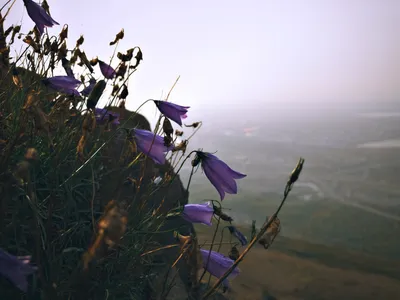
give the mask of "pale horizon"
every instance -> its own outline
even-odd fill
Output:
[[[184,1],[157,1],[137,2],[124,0],[116,2],[102,1],[61,1],[49,0],[52,17],[61,24],[48,29],[49,35],[58,35],[64,24],[69,24],[69,47],[72,48],[76,40],[83,33],[85,37],[84,49],[89,59],[98,56],[107,62],[115,49],[107,45],[123,27],[126,35],[117,49],[122,52],[131,47],[141,46],[144,59],[129,83],[130,93],[127,104],[128,109],[136,109],[144,100],[164,98],[179,74],[181,78],[169,100],[179,104],[191,106],[192,111],[212,110],[222,113],[225,107],[254,107],[255,113],[261,108],[288,103],[310,103],[318,107],[374,102],[375,103],[400,101],[400,0],[338,0],[316,1],[308,0],[284,2],[280,1],[252,1],[243,6],[243,1],[202,1],[197,3]],[[17,0],[6,22],[6,26],[22,23],[22,32],[28,32],[34,25],[25,11],[22,0]],[[143,110],[151,116],[156,113],[155,107],[149,104]],[[96,77],[100,75],[96,68]]]

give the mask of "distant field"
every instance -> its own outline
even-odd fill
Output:
[[[226,299],[233,300],[258,300],[273,299],[265,296],[273,296],[280,300],[318,300],[322,299],[331,300],[343,299],[353,300],[400,299],[400,261],[381,259],[358,252],[352,251],[337,247],[330,247],[310,243],[300,240],[283,237],[278,237],[268,252],[257,244],[251,251],[240,266],[241,274],[232,281],[232,290],[226,294]],[[200,242],[209,242],[212,238],[210,228],[203,226],[197,226]],[[228,246],[223,246],[220,251],[226,255],[229,251]],[[241,228],[244,233],[248,234],[245,228]],[[228,241],[229,237],[225,236],[224,240]]]

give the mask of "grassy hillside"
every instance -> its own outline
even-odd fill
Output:
[[[363,253],[352,251],[337,247],[328,247],[323,245],[313,244],[302,240],[278,237],[271,249],[267,251],[258,245],[252,250],[240,266],[242,272],[232,283],[232,290],[226,294],[226,299],[248,300],[285,299],[292,300],[297,299],[316,300],[324,299],[328,300],[347,299],[351,300],[386,299],[400,299],[400,262],[371,256]],[[197,226],[201,242],[208,242],[213,238],[205,226]],[[221,251],[225,254],[229,252],[229,247],[224,245]],[[242,228],[245,234],[250,233]]]

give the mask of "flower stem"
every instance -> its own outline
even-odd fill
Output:
[[[207,299],[219,286],[231,273],[244,258],[257,241],[262,237],[268,228],[274,221],[278,215],[286,200],[291,190],[294,183],[287,183],[285,189],[283,198],[279,206],[276,211],[272,216],[269,221],[266,221],[260,230],[260,231],[252,240],[246,248],[238,258],[232,265],[225,273],[224,275],[220,277],[210,290],[203,296],[203,300]]]
[[[208,267],[211,254],[212,249],[214,244],[217,232],[219,227],[220,221],[221,220],[219,216],[218,218],[217,225],[215,230],[214,233],[213,238],[211,243],[209,252],[206,265],[202,274],[199,280],[200,283],[201,281],[204,276],[206,272]]]

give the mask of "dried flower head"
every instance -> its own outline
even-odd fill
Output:
[[[121,29],[121,30],[116,36],[114,40],[115,41],[110,42],[110,46],[113,45],[115,45],[119,40],[123,39],[124,35],[124,29]]]
[[[76,42],[76,45],[77,49],[80,45],[82,45],[84,41],[84,37],[85,36],[81,35]]]
[[[120,93],[118,97],[120,98],[118,99],[126,99],[129,94],[128,89],[128,87],[124,84],[123,84],[121,93]]]
[[[183,136],[184,132],[177,129],[175,131],[175,135],[180,137]]]
[[[233,218],[226,214],[227,213],[222,212],[222,209],[219,207],[215,205],[213,205],[214,209],[214,211],[215,215],[219,217],[224,221],[229,222],[233,222]]]
[[[119,242],[126,230],[127,220],[127,215],[126,211],[121,208],[116,201],[110,201],[105,209],[105,214],[99,222],[98,226],[99,230],[99,234],[104,231],[104,242],[110,247],[112,247]]]
[[[58,49],[57,54],[57,56],[58,60],[62,60],[61,59],[66,57],[67,55],[68,50],[67,47],[66,41],[64,41]]]
[[[135,48],[130,48],[132,49],[128,49],[126,54],[123,54],[120,52],[117,53],[118,60],[119,59],[123,62],[127,62],[131,60],[133,57],[133,52]]]
[[[40,49],[38,44],[36,44],[36,43],[30,35],[28,35],[23,39],[23,43],[24,42],[33,48],[34,52],[40,53]]]
[[[127,213],[116,201],[112,200],[107,205],[103,216],[100,220],[98,226],[98,231],[97,236],[94,242],[85,254],[83,258],[84,262],[84,269],[87,269],[89,264],[91,260],[99,256],[101,251],[105,250],[105,247],[112,247],[120,241],[126,230],[127,224]]]
[[[288,184],[291,185],[295,183],[297,181],[302,170],[303,166],[305,160],[302,158],[300,158],[296,167],[295,168],[292,172],[288,181]]]
[[[264,245],[262,246],[266,249],[270,246],[272,242],[279,233],[281,229],[281,222],[278,217],[275,217],[272,223],[268,227],[266,231],[259,241],[259,244]],[[270,221],[273,216],[272,216],[268,218],[268,222]]]
[[[136,64],[132,67],[135,68],[140,64],[141,60],[143,60],[143,54],[140,48],[141,47],[137,47],[138,51],[135,57],[136,61]]]
[[[171,123],[167,117],[165,117],[163,123],[163,132],[168,135],[169,135],[169,136],[173,134],[173,128]]]
[[[120,77],[120,80],[124,80],[123,79],[126,73],[127,69],[127,67],[126,63],[122,62],[119,66],[116,72],[116,77]]]
[[[96,57],[92,59],[89,61],[89,62],[91,66],[93,66],[97,65],[98,61],[98,58]]]
[[[229,254],[229,258],[235,261],[239,258],[240,254],[240,253],[236,246],[233,246],[230,251]]]
[[[188,140],[183,140],[185,141],[182,141],[177,145],[173,148],[172,152],[181,151],[182,151],[184,155],[185,153],[187,148],[188,142]]]
[[[34,161],[38,160],[39,156],[37,150],[34,148],[28,148],[25,154],[24,158],[29,161]]]
[[[190,127],[197,128],[200,124],[202,122],[195,122],[190,125],[187,125],[185,124],[186,127]]]
[[[62,29],[62,31],[61,31],[59,36],[60,38],[60,42],[63,42],[67,37],[68,39],[68,24],[65,24]]]

